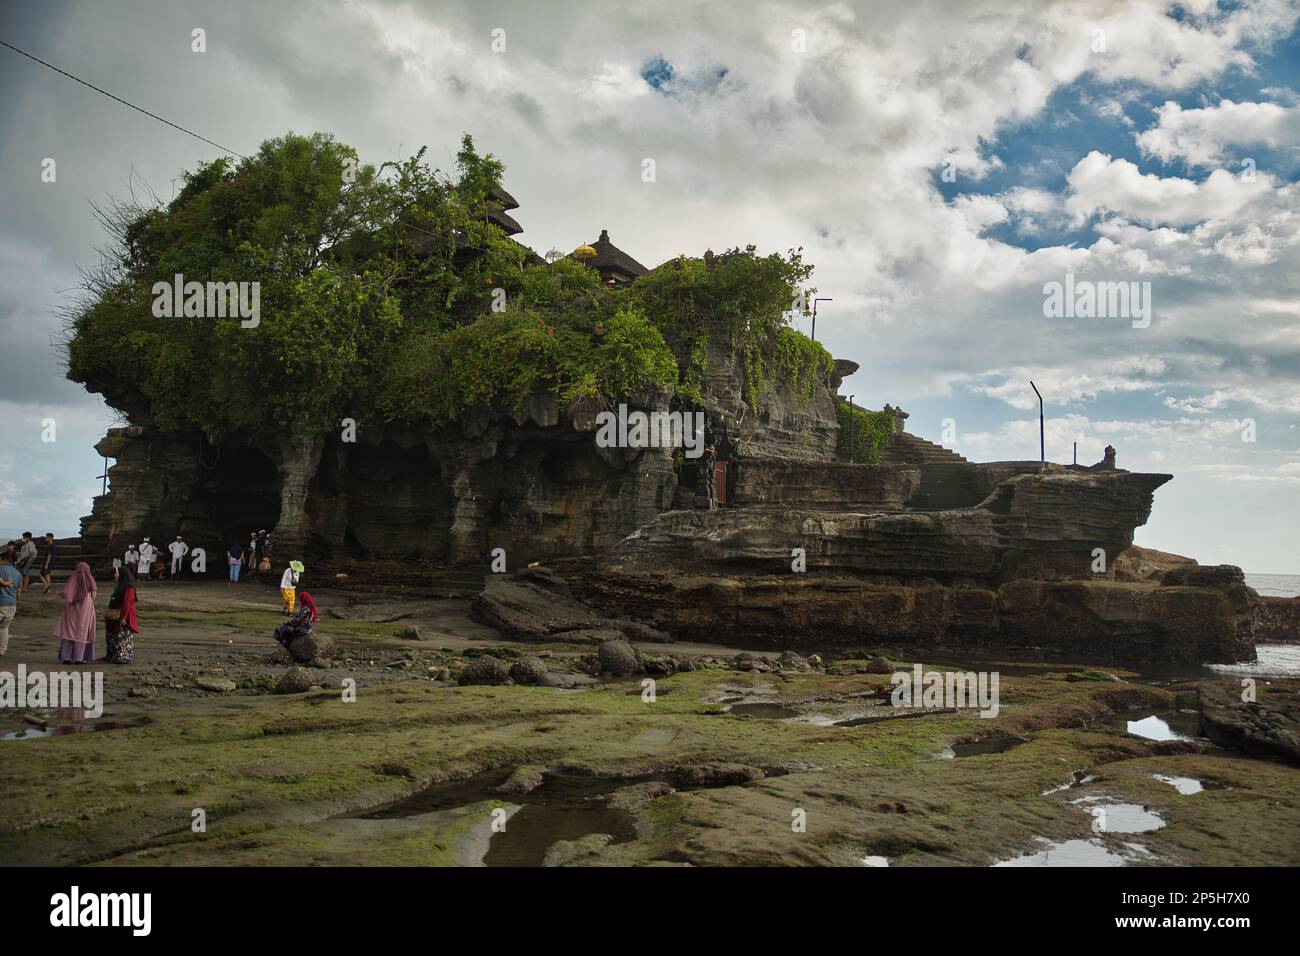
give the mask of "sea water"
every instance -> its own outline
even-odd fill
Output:
[[[1300,596],[1300,575],[1292,574],[1267,574],[1245,573],[1245,583],[1257,591],[1260,595],[1267,596],[1289,597]]]

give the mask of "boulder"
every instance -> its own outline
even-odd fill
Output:
[[[469,660],[465,665],[459,676],[458,681],[459,685],[496,685],[505,684],[510,678],[509,669],[502,661],[492,655],[484,655]]]
[[[281,676],[274,689],[274,694],[294,694],[306,692],[314,686],[314,682],[311,672],[303,667],[292,667]]]
[[[612,674],[616,676],[624,676],[636,673],[639,668],[638,656],[634,648],[622,637],[605,641],[598,646],[597,653],[597,659],[600,672]]]
[[[527,685],[540,684],[547,673],[546,663],[534,656],[525,656],[511,665],[509,669],[509,676],[516,684]]]
[[[402,637],[409,640],[421,640],[421,632],[419,627],[415,625],[407,625],[402,632]]]
[[[891,674],[898,670],[897,666],[883,656],[877,656],[870,659],[863,669],[865,673],[880,674]]]
[[[288,649],[294,660],[299,663],[309,663],[315,661],[324,661],[330,659],[335,654],[335,645],[333,639],[318,632],[314,632],[294,639],[289,644]]]

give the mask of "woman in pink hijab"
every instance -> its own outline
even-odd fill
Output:
[[[66,663],[78,663],[94,661],[97,624],[94,602],[97,594],[97,586],[87,562],[79,562],[60,594],[65,601],[65,607],[53,633],[60,638],[59,661]]]

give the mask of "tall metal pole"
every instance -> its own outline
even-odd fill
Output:
[[[1045,463],[1045,442],[1044,423],[1043,400],[1041,394],[1034,383],[1030,379],[1030,383],[1038,398],[1040,406],[1040,464]]]
[[[850,416],[849,414],[850,429],[849,460],[852,461],[855,450],[855,417],[852,413],[854,409],[853,401],[854,395],[849,395]]]
[[[833,298],[822,297],[814,298],[813,305],[812,319],[811,340],[816,341],[815,329],[816,323],[817,304],[821,301],[833,301]]]

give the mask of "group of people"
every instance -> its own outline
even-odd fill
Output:
[[[48,593],[51,589],[50,573],[57,554],[54,533],[48,532],[39,539],[34,539],[32,532],[24,532],[20,538],[7,542],[5,546],[3,560],[17,569],[21,578],[21,585],[18,593],[26,594],[30,589],[31,578],[39,576],[42,586],[42,593]]]
[[[97,632],[96,600],[98,588],[89,565],[84,561],[78,563],[64,588],[59,593],[65,604],[53,633],[60,640],[58,659],[64,663],[78,664],[94,661]],[[117,581],[109,602],[106,624],[106,654],[101,660],[118,664],[129,664],[133,658],[135,637],[139,630],[136,606],[135,574],[131,566],[117,568]],[[8,651],[9,627],[16,614],[17,599],[25,579],[19,567],[14,565],[7,551],[0,559],[0,657]]]
[[[115,571],[124,566],[131,568],[136,579],[151,580],[158,580],[168,577],[174,580],[180,579],[185,573],[184,559],[191,549],[179,532],[173,541],[167,545],[166,552],[154,545],[149,537],[144,537],[139,545],[133,544],[129,545],[122,560],[114,560]],[[164,559],[164,553],[170,554],[170,569]]]
[[[118,664],[131,664],[139,629],[137,610],[137,580],[162,578],[164,569],[160,550],[145,536],[139,546],[132,544],[121,559],[113,560],[115,583],[105,619],[106,653],[100,660]],[[58,655],[60,662],[77,664],[95,661],[98,620],[95,607],[98,588],[88,563],[79,561],[59,595],[65,603],[53,634],[60,639]],[[50,572],[56,553],[53,533],[43,536],[44,550],[39,549],[30,532],[9,543],[0,555],[0,657],[8,651],[9,627],[16,614],[18,596],[29,591],[31,577],[39,573],[45,594],[51,590]],[[279,581],[285,619],[275,630],[275,639],[286,647],[294,638],[311,633],[319,614],[310,593],[296,591],[305,568],[301,561],[291,560],[285,569]],[[247,548],[234,543],[229,550],[231,584],[239,580],[239,568],[245,564],[257,571],[271,570],[271,537],[265,530],[251,534]],[[167,548],[171,555],[170,577],[181,577],[189,547],[180,534]]]
[[[272,555],[273,547],[270,534],[263,529],[257,532],[252,532],[246,545],[234,541],[228,546],[227,556],[229,568],[229,584],[239,583],[241,572],[253,577],[259,572],[271,571],[272,565]]]

